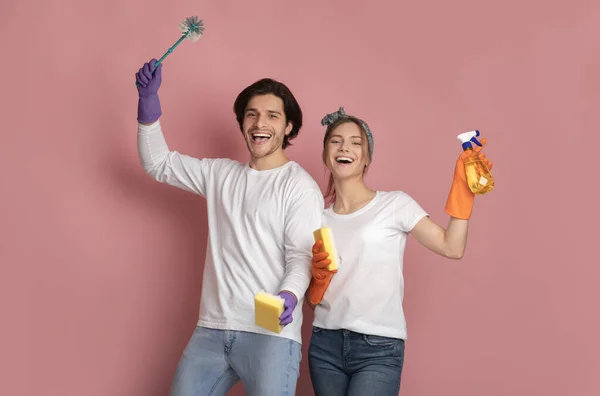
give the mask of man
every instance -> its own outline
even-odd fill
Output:
[[[262,79],[244,89],[235,100],[234,111],[250,155],[249,163],[242,163],[229,159],[196,159],[168,149],[158,118],[162,115],[158,92],[161,82],[162,64],[152,73],[157,62],[153,59],[142,67],[136,75],[139,95],[138,110],[138,150],[143,168],[154,179],[200,195],[207,199],[209,233],[198,324],[179,362],[171,390],[173,396],[225,395],[234,384],[241,380],[248,396],[271,396],[294,395],[301,357],[302,302],[311,278],[311,263],[312,232],[321,226],[321,214],[324,206],[322,194],[317,184],[303,168],[286,157],[284,150],[298,134],[302,124],[302,112],[293,95],[284,84],[270,79]],[[280,295],[285,301],[280,323],[286,326],[279,335],[254,325],[254,295],[261,290]]]

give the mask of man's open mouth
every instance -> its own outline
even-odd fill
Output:
[[[253,142],[261,142],[269,140],[271,137],[271,135],[267,133],[253,133],[251,134]]]

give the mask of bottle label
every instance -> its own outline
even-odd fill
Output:
[[[480,175],[479,184],[482,184],[480,185],[485,186],[488,182],[488,181],[485,177],[481,176]]]

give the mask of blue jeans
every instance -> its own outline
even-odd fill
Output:
[[[170,394],[172,396],[224,396],[238,381],[242,381],[246,394],[250,396],[294,396],[299,372],[299,366],[301,358],[301,344],[285,338],[239,331],[217,330],[197,326],[182,355],[175,374]]]
[[[312,335],[309,348],[309,368],[313,386],[316,396],[363,396],[367,395],[388,396],[398,396],[400,388],[400,381],[404,357],[404,340],[378,336],[367,335],[345,330],[330,330],[313,327]]]

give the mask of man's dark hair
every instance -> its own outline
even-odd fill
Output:
[[[272,94],[282,99],[284,107],[284,113],[286,124],[292,122],[292,129],[290,133],[284,137],[282,148],[284,149],[292,144],[289,142],[297,136],[302,126],[302,112],[300,106],[291,92],[285,84],[269,78],[264,78],[257,81],[243,90],[237,97],[234,103],[233,109],[240,128],[243,133],[243,126],[244,114],[249,101],[255,96],[260,95]]]

